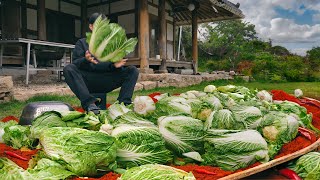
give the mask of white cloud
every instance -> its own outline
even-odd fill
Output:
[[[296,24],[293,19],[288,19],[278,16],[277,12],[275,11],[275,7],[280,7],[289,11],[297,13],[301,15],[307,10],[312,10],[319,13],[313,16],[313,22],[320,22],[320,1],[318,0],[251,0],[229,0],[234,3],[240,2],[241,6],[240,7],[244,14],[246,16],[244,20],[254,24],[259,37],[264,40],[272,39],[272,41],[287,48],[292,52],[302,55],[304,55],[306,50],[312,49],[312,46],[320,46],[320,23],[314,25],[302,24]],[[303,4],[304,8],[301,8]],[[291,44],[290,46],[287,44]]]
[[[286,19],[280,18],[275,18],[270,21],[271,26],[270,29],[266,28],[265,33],[266,34],[260,34],[266,38],[270,38],[273,39],[278,42],[313,42],[320,41],[320,24],[315,25],[311,26],[306,24],[302,25],[295,24],[293,20]]]
[[[315,14],[311,17],[313,18],[313,22],[318,23],[320,23],[320,12],[319,14]]]
[[[289,49],[290,52],[298,55],[305,56],[306,55],[306,51],[311,50],[307,48],[297,48],[295,49]]]

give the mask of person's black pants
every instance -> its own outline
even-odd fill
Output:
[[[115,89],[121,87],[119,95],[118,100],[121,103],[127,104],[131,104],[132,100],[131,99],[133,94],[134,88],[138,78],[139,72],[135,66],[130,66],[119,68],[112,72],[107,72],[103,73],[99,72],[93,72],[85,71],[78,69],[78,67],[73,64],[69,64],[64,67],[63,71],[66,82],[75,95],[76,95],[81,102],[81,106],[85,109],[91,104],[94,103],[98,100],[90,94],[93,93],[106,93],[110,92]]]

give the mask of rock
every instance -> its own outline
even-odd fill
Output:
[[[12,76],[0,76],[0,92],[10,92],[13,88],[13,83]]]
[[[143,85],[139,83],[136,83],[134,90],[135,91],[142,90],[143,89]]]
[[[13,83],[12,76],[0,76],[0,102],[7,102],[11,100],[12,99]]]

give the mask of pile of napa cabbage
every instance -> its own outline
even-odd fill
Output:
[[[142,96],[137,96],[132,105],[126,106],[117,102],[113,104],[106,110],[101,110],[99,115],[81,113],[74,111],[57,112],[53,111],[44,113],[32,121],[32,126],[21,126],[12,122],[0,123],[0,140],[8,145],[18,149],[22,147],[32,148],[39,148],[38,154],[29,162],[30,166],[28,170],[23,170],[7,159],[0,159],[0,171],[4,177],[8,176],[13,170],[17,176],[12,179],[39,179],[43,173],[51,173],[52,179],[62,179],[74,176],[87,177],[92,177],[112,171],[123,174],[120,179],[131,179],[134,175],[135,179],[153,178],[194,179],[192,173],[179,170],[166,165],[183,165],[189,163],[204,165],[218,166],[224,170],[234,171],[248,166],[256,162],[264,163],[274,158],[283,145],[293,140],[297,135],[299,126],[317,130],[311,123],[312,115],[307,113],[305,108],[287,101],[273,101],[271,95],[266,91],[252,91],[245,87],[230,85],[217,87],[210,85],[202,91],[188,91],[179,95],[161,94],[154,97]]]

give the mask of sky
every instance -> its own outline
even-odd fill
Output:
[[[265,41],[272,40],[273,46],[278,45],[283,46],[293,53],[304,56],[306,52],[314,47],[320,47],[320,0],[228,0],[234,3],[240,3],[240,8],[245,16],[244,21],[249,22],[255,25],[255,29],[258,35],[258,37]]]

